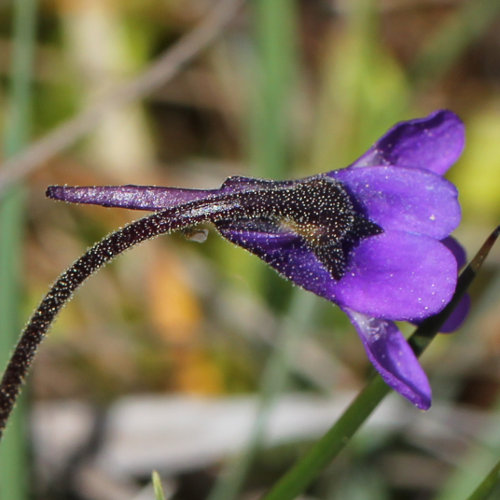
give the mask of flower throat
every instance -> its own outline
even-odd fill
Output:
[[[213,221],[220,228],[237,227],[239,231],[276,233],[291,232],[302,238],[310,249],[336,280],[342,279],[348,262],[349,252],[364,238],[381,233],[382,229],[364,216],[342,184],[332,179],[322,176],[299,181],[266,181],[254,190],[234,194],[227,196],[234,199],[234,207],[228,212],[224,212]]]

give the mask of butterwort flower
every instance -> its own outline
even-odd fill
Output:
[[[460,246],[449,237],[461,220],[456,188],[442,176],[460,155],[464,145],[464,127],[458,117],[449,111],[438,111],[425,118],[400,123],[391,129],[360,158],[347,168],[297,180],[279,181],[234,177],[228,178],[218,190],[202,190],[141,186],[70,187],[53,186],[46,191],[49,197],[66,201],[132,209],[168,212],[168,217],[181,222],[163,232],[207,221],[214,223],[221,235],[258,256],[294,283],[335,303],[346,312],[359,334],[370,360],[388,384],[418,407],[430,407],[431,392],[427,377],[394,321],[399,320],[418,322],[440,311],[449,301],[455,289],[458,267],[464,259]],[[443,329],[451,330],[463,320],[467,307],[467,300]]]
[[[464,126],[458,117],[450,111],[440,110],[424,118],[402,122],[393,127],[362,156],[346,168],[297,180],[278,181],[238,177],[229,177],[219,189],[203,190],[131,185],[123,186],[81,187],[53,186],[46,191],[49,197],[63,201],[159,212],[156,219],[148,218],[122,238],[122,246],[126,247],[158,234],[204,222],[212,222],[223,237],[255,254],[293,283],[337,304],[348,316],[358,332],[371,362],[388,384],[418,407],[425,409],[430,406],[431,392],[427,378],[416,357],[394,322],[398,320],[418,322],[440,311],[449,302],[455,289],[458,267],[466,260],[460,246],[449,236],[459,223],[461,214],[456,188],[442,176],[460,155],[464,146]],[[448,331],[457,327],[467,312],[467,298],[443,328]],[[121,246],[107,251],[113,255],[122,251]],[[133,237],[134,231],[141,234],[140,238]]]

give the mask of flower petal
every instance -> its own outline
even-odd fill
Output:
[[[330,175],[344,184],[366,212],[369,219],[387,230],[399,230],[423,234],[438,239],[442,239],[448,236],[459,224],[461,215],[457,190],[450,182],[435,174],[421,170],[389,166],[381,167],[349,168],[330,173]]]
[[[459,157],[464,147],[465,141],[465,135],[464,126],[460,119],[452,112],[447,110],[439,110],[423,118],[398,123],[392,128],[380,139],[362,156],[351,165],[355,167],[360,167],[382,165],[393,165],[423,169],[432,171],[438,174],[444,174]]]
[[[387,384],[419,408],[426,410],[431,406],[431,389],[427,377],[414,353],[397,327],[393,322],[381,319],[373,318],[343,307],[355,327],[362,341],[368,356],[373,365]]]
[[[441,241],[454,255],[457,262],[458,269],[461,269],[465,265],[467,260],[466,257],[466,252],[462,245],[453,237],[449,236]]]
[[[254,221],[242,222],[219,222],[215,223],[217,228],[222,235],[230,241],[242,247],[258,256],[284,276],[303,288],[332,301],[334,300],[333,288],[335,281],[330,273],[318,259],[314,253],[299,235],[289,231],[284,231],[279,228],[262,228],[260,221],[258,225]]]
[[[461,327],[467,316],[470,309],[470,297],[467,293],[460,301],[451,314],[442,326],[440,330],[441,333],[450,333]],[[461,269],[466,263],[466,254],[465,250],[459,242],[452,237],[448,237],[441,241],[453,254],[457,262],[458,269]]]
[[[351,259],[344,277],[334,285],[333,292],[339,305],[344,306],[372,317],[385,318],[393,320],[403,320],[422,319],[441,310],[450,300],[455,290],[457,275],[456,261],[452,253],[441,243],[428,237],[396,231],[389,231],[382,234],[364,239],[352,252]]]
[[[462,298],[452,312],[440,329],[440,333],[451,333],[460,328],[465,320],[469,312],[471,303],[469,294],[467,294],[462,297]]]

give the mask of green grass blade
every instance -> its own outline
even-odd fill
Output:
[[[257,50],[257,68],[254,79],[254,92],[250,126],[251,139],[250,152],[253,169],[251,174],[257,177],[265,177],[277,179],[286,177],[289,156],[290,128],[290,102],[296,58],[295,33],[296,0],[256,0],[253,5]]]
[[[468,500],[486,500],[491,497],[492,493],[496,490],[500,483],[500,461],[495,464],[495,465],[484,479],[478,486],[474,492],[468,497]]]
[[[164,493],[160,475],[157,471],[153,471],[152,476],[152,482],[155,496],[155,500],[165,500],[165,495]]]
[[[487,29],[497,18],[500,11],[500,2],[496,0],[477,0],[473,2],[465,2],[444,24],[437,34],[430,36],[429,41],[416,59],[410,72],[414,79],[419,82],[438,78],[449,70],[470,44],[484,34]]]
[[[18,314],[19,307],[23,226],[23,193],[20,187],[12,188],[0,205],[0,367],[4,366],[19,334],[20,326]],[[36,0],[25,0],[14,4],[14,27],[12,53],[11,78],[9,93],[9,104],[4,135],[4,152],[7,157],[21,150],[26,143],[29,135],[30,88],[35,32]],[[26,431],[24,406],[22,400],[14,414],[0,452],[0,498],[9,498],[9,500],[22,500],[27,498],[30,476],[26,458]]]

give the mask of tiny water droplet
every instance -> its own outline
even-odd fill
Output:
[[[205,242],[208,236],[208,229],[202,228],[187,228],[182,231],[186,239],[199,243],[201,243]]]

